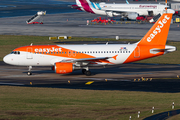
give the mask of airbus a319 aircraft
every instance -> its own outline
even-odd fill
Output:
[[[110,65],[123,64],[141,60],[162,55],[176,50],[176,47],[172,46],[166,45],[167,38],[172,17],[173,13],[164,13],[158,20],[147,33],[139,42],[132,44],[113,44],[79,45],[33,45],[20,47],[13,50],[11,54],[6,55],[3,59],[5,63],[13,65],[24,66],[29,66],[28,75],[32,75],[31,70],[32,66],[54,66],[55,73],[61,74],[65,74],[73,72],[73,70],[82,69],[83,74],[88,75],[92,75],[88,68],[91,66],[103,66]]]
[[[100,3],[96,3],[92,2],[89,0],[76,0],[76,5],[73,5],[71,6],[72,8],[87,12],[100,15],[107,15],[109,17],[117,16],[121,16],[123,18],[136,19],[136,17],[141,16],[146,16],[150,15],[151,16],[155,16],[159,14],[163,14],[166,8],[168,8],[168,6],[167,5],[157,4],[111,4],[102,2]],[[172,9],[167,9],[168,13],[172,13],[175,11]]]

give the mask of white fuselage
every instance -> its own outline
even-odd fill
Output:
[[[128,12],[136,13],[140,15],[149,15],[148,11],[149,13],[149,11],[153,11],[153,15],[156,15],[160,13],[162,14],[165,9],[166,6],[165,5],[153,4],[100,4],[101,8],[101,10],[106,11],[118,11],[116,12],[120,11],[122,14],[123,12],[130,13]],[[105,13],[104,15],[106,15]]]
[[[30,66],[52,66],[55,64],[54,63],[62,61],[68,59],[75,59],[86,58],[86,55],[88,55],[88,58],[104,57],[104,56],[108,57],[112,57],[116,55],[117,55],[116,60],[113,58],[109,58],[108,61],[110,62],[104,62],[96,64],[92,64],[92,66],[102,65],[117,64],[122,64],[130,55],[133,52],[137,45],[135,44],[113,44],[109,45],[56,45],[60,48],[64,48],[67,50],[56,51],[55,52],[54,47],[49,46],[49,50],[43,50],[43,48],[38,46],[36,49],[36,47],[32,48],[32,50],[33,52],[19,51],[16,51],[21,53],[19,54],[14,54],[14,53],[7,55],[4,59],[5,62],[13,65]],[[70,52],[72,51],[77,51],[75,52]],[[31,48],[31,46],[27,47],[30,48]],[[38,52],[34,52],[34,51],[36,51]]]
[[[84,59],[89,58],[87,59],[95,58],[108,57],[108,59],[104,61],[103,60],[98,62],[98,61],[89,60],[92,62],[88,62],[88,66],[93,66],[110,65],[128,63],[128,57],[130,62],[132,62],[152,57],[159,56],[157,55],[159,54],[150,53],[152,49],[155,49],[161,47],[159,46],[151,46],[153,47],[139,46],[137,48],[137,44],[116,44],[106,45],[102,44],[104,45],[52,45],[54,46],[49,45],[45,47],[41,46],[25,46],[27,51],[25,51],[21,50],[21,47],[16,49],[12,53],[5,56],[3,60],[7,63],[12,65],[29,66],[54,66],[55,63],[64,61],[67,62],[72,59]],[[86,63],[88,60],[87,61],[78,61],[81,63],[75,62],[75,66],[83,66],[83,63],[86,67]],[[176,49],[175,47],[166,45],[165,48],[170,48],[174,50]],[[149,56],[144,56],[140,55],[145,53],[144,52],[147,52],[147,54],[152,54]],[[158,55],[163,55],[167,52],[164,52],[160,54]],[[27,50],[31,48],[31,51]],[[114,59],[113,56],[117,56]],[[130,56],[134,58],[129,58]],[[168,52],[172,52],[172,51],[168,51]]]

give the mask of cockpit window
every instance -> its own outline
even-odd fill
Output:
[[[20,54],[20,51],[12,51],[11,54]]]

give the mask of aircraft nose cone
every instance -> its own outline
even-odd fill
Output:
[[[3,60],[6,64],[7,62],[8,61],[6,55],[3,59]]]
[[[10,58],[7,54],[3,59],[4,62],[8,64],[10,64]]]

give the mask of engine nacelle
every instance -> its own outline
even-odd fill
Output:
[[[120,16],[122,14],[114,12],[113,11],[113,16]]]
[[[128,16],[126,16],[130,19],[135,19],[139,16],[138,15],[137,13],[128,13]]]
[[[69,63],[57,62],[56,64],[55,62],[54,69],[55,67],[55,72],[58,74],[64,74],[71,73],[73,71],[74,67],[73,68],[73,63]]]
[[[112,17],[113,17],[113,13],[111,12],[106,12],[107,16]]]
[[[114,12],[109,11],[111,12],[106,12],[107,16],[111,17],[116,16],[120,16],[122,14]]]

